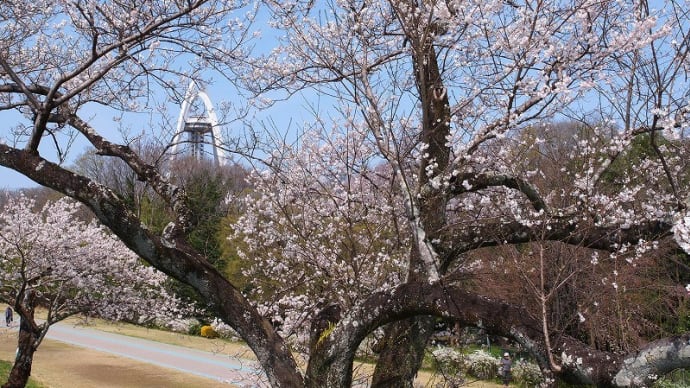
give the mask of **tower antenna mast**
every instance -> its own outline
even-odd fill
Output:
[[[213,158],[216,166],[224,166],[227,162],[227,155],[222,143],[220,128],[213,105],[206,91],[202,88],[192,79],[189,85],[182,104],[176,127],[176,131],[171,143],[171,147],[172,159],[175,159],[181,150],[179,146],[183,143],[189,143],[192,155],[200,161],[203,156],[203,152],[204,144],[210,144],[205,141],[206,136],[211,136],[211,144],[213,151]],[[197,99],[204,103],[205,115],[191,115],[191,108]]]

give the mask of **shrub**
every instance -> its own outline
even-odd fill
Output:
[[[494,378],[498,375],[499,364],[499,360],[498,360],[484,350],[476,350],[468,355],[466,360],[467,370],[468,374],[482,380],[490,380]]]
[[[210,338],[216,338],[219,336],[217,332],[213,329],[213,327],[209,325],[206,325],[201,327],[200,331],[200,335],[203,337]]]
[[[202,324],[198,322],[190,324],[187,328],[187,334],[192,335],[198,335],[200,332],[203,325],[203,324]]]
[[[541,372],[538,366],[532,363],[528,362],[521,361],[513,365],[512,372],[512,376],[515,383],[522,387],[534,387],[539,386],[543,379]]]
[[[655,388],[681,388],[690,386],[690,370],[684,369],[677,369],[666,375],[662,376],[656,376],[657,380],[655,382],[652,386]]]
[[[216,317],[210,325],[221,338],[230,339],[234,340],[239,339],[239,336],[234,329],[217,318]]]
[[[681,382],[677,382],[662,380],[664,381],[659,381],[654,383],[653,387],[656,388],[686,388],[688,385],[685,383]]]
[[[432,368],[446,376],[452,376],[457,374],[462,371],[465,356],[463,354],[451,348],[445,347],[440,347],[431,351],[431,364]]]
[[[154,323],[154,327],[156,327],[171,331],[178,333],[184,333],[188,334],[195,335],[199,332],[201,326],[197,320],[190,318],[185,318],[181,319],[158,320]]]

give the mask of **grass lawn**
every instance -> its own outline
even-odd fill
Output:
[[[0,360],[0,381],[7,381],[10,371],[12,367],[12,362]],[[35,381],[34,379],[30,378],[25,388],[46,388],[46,386],[42,384]]]

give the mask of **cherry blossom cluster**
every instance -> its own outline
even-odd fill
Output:
[[[8,199],[0,214],[0,277],[2,298],[10,304],[25,287],[36,292],[38,301],[49,310],[52,317],[56,321],[77,313],[85,313],[115,320],[125,319],[143,323],[168,321],[183,312],[178,300],[165,289],[166,275],[145,264],[117,238],[96,222],[83,220],[83,209],[75,202],[65,198],[39,206],[30,198],[20,195]]]
[[[278,324],[286,335],[297,334],[304,340],[306,324],[320,308],[333,303],[348,309],[375,290],[399,284],[406,262],[409,246],[399,228],[405,229],[404,210],[397,195],[390,192],[390,173],[371,160],[365,144],[370,143],[360,132],[351,132],[326,136],[319,132],[308,132],[298,149],[284,148],[280,154],[280,169],[256,173],[250,178],[255,188],[244,200],[246,211],[234,226],[238,236],[244,239],[244,247],[240,253],[246,263],[245,276],[253,280],[249,296],[259,304],[261,312]]]

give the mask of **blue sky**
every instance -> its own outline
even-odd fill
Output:
[[[115,121],[118,112],[99,105],[92,105],[81,108],[79,115],[92,125],[102,136],[111,141],[121,143],[123,138],[117,128],[122,125],[129,128],[133,134],[152,127],[149,120],[150,115],[137,113],[128,113],[122,122]],[[38,184],[11,169],[0,166],[0,189],[16,189],[38,187]],[[19,123],[28,124],[27,120],[15,111],[0,111],[0,121],[6,127],[0,127],[0,141],[10,142],[10,129]],[[91,146],[83,136],[79,135],[68,151],[65,166],[69,166],[78,157],[88,150]],[[53,162],[58,162],[52,139],[44,138],[40,148],[41,156]],[[180,107],[171,104],[168,108],[172,117],[166,118],[175,123]],[[60,140],[66,140],[65,136]],[[24,146],[20,143],[19,147]]]
[[[1,166],[0,167],[0,189],[13,189],[33,187],[37,187],[37,184],[23,175],[18,173],[11,169]],[[0,111],[0,121],[5,127],[0,127],[0,142],[7,142],[6,135],[9,131],[9,129],[15,125],[21,120],[23,119],[16,111]]]
[[[154,116],[147,113],[128,113],[122,121],[117,123],[114,119],[118,113],[101,106],[85,107],[79,114],[94,127],[101,135],[114,142],[121,143],[123,138],[117,128],[121,125],[127,127],[130,136],[136,136],[143,133],[144,136],[161,136],[160,130],[154,129],[163,125],[161,121],[166,121],[168,126],[174,126],[180,113],[180,105],[170,103],[167,107],[167,117],[163,118]],[[299,94],[288,102],[280,101],[270,108],[255,113],[258,117],[251,121],[255,123],[259,120],[268,118],[282,131],[299,131],[302,122],[313,120],[313,111],[305,106],[307,100],[314,102],[325,98],[314,98],[308,99]],[[234,88],[225,82],[217,82],[205,88],[217,111],[222,102],[228,102],[232,104],[244,105],[244,101],[237,100],[245,97],[239,96]],[[17,189],[39,187],[37,183],[10,169],[0,166],[0,189]],[[13,111],[0,111],[0,120],[4,125],[0,130],[0,141],[8,141],[9,129],[20,122],[27,123],[25,118]],[[69,166],[78,157],[89,149],[91,145],[80,135],[70,149],[65,165]],[[56,163],[58,159],[51,157],[54,153],[51,139],[44,139],[41,149],[42,156]],[[230,132],[243,129],[241,122],[233,122],[226,127]],[[180,85],[180,92],[184,93],[188,85]],[[325,109],[322,105],[317,109]],[[172,127],[170,137],[172,137]]]
[[[175,126],[181,107],[176,104],[167,104],[168,113],[166,118],[157,117],[151,120],[149,115],[142,120],[142,115],[130,114],[119,124],[113,121],[115,113],[99,106],[79,111],[80,116],[87,121],[103,136],[114,142],[121,143],[123,138],[117,130],[118,125],[130,127],[130,132],[136,135],[154,136],[158,135],[154,129],[165,121],[167,126]],[[293,96],[289,102],[278,102],[272,108],[252,113],[258,116],[252,121],[253,125],[263,118],[275,124],[280,131],[298,132],[303,122],[313,120],[313,110],[307,106],[306,100],[318,105],[321,100],[329,100],[324,96],[305,98],[303,92],[300,96]],[[217,111],[222,102],[233,104],[244,105],[244,101],[237,101],[242,98],[234,87],[221,75],[213,74],[211,69],[208,75],[216,81],[205,88]],[[10,169],[0,166],[0,189],[15,189],[31,187],[39,187],[36,183]],[[276,44],[275,33],[266,23],[266,14],[260,14],[254,27],[262,31],[255,48],[258,53],[267,51]],[[22,120],[27,120],[14,111],[0,111],[0,142],[5,141],[10,144],[8,137],[10,128]],[[69,166],[77,157],[85,152],[91,145],[81,136],[71,147],[66,165]],[[42,156],[54,162],[57,161],[49,156],[54,153],[48,149],[52,144],[51,139],[45,139],[41,148]],[[233,122],[226,129],[233,131],[243,127],[241,123]],[[179,92],[184,94],[188,85],[179,85]],[[318,110],[329,109],[319,106]],[[295,137],[291,134],[287,139]]]
[[[7,189],[11,190],[25,188],[39,187],[38,184],[11,169],[0,166],[0,189]],[[15,111],[0,111],[0,121],[5,126],[0,128],[0,141],[4,141],[9,143],[9,135],[11,128],[20,123],[27,125],[27,119],[23,117]],[[67,155],[67,165],[86,150],[88,146],[87,142],[83,137],[79,137],[71,147]],[[41,156],[53,162],[57,162],[57,156],[55,156],[54,148],[51,139],[44,139],[40,148]],[[110,127],[104,119],[113,115],[103,112],[90,112],[84,117],[94,117],[99,119],[93,120],[87,120],[98,129]],[[107,137],[108,132],[102,134]],[[22,143],[17,147],[23,147]]]
[[[33,187],[37,187],[37,184],[24,176],[10,169],[4,167],[0,167],[0,189],[13,189]]]

